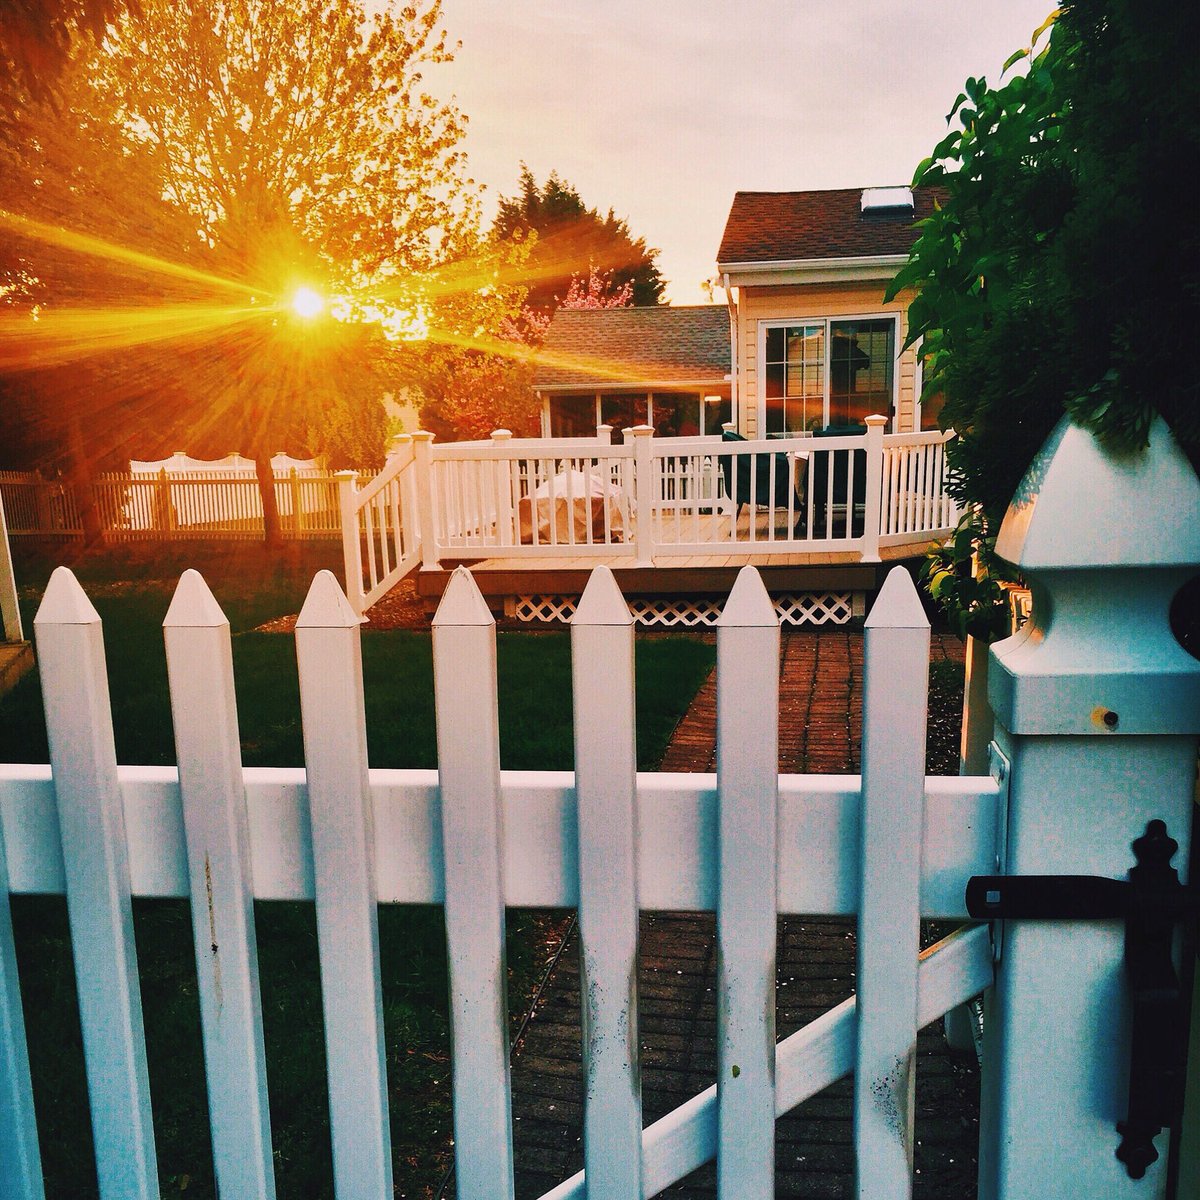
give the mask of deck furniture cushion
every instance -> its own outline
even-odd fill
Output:
[[[743,504],[786,510],[792,490],[793,468],[792,460],[786,452],[780,452],[773,455],[775,461],[773,473],[766,455],[757,454],[719,455],[719,466],[726,493],[736,503],[735,518]],[[730,430],[722,432],[722,442],[746,441],[744,437]]]

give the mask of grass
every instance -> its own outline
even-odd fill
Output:
[[[138,546],[74,564],[102,618],[119,762],[161,764],[175,761],[161,627],[178,571],[197,562],[230,620],[244,764],[296,766],[303,762],[294,643],[291,636],[251,632],[262,621],[299,608],[313,568],[330,564],[311,553],[277,563],[241,546],[225,558],[189,548],[165,561]],[[444,929],[440,907],[382,906],[379,913],[382,981],[397,1195],[422,1196],[447,1162],[450,1133],[448,1002]],[[255,906],[276,1175],[280,1197],[321,1200],[333,1195],[315,920],[311,904],[260,902]],[[137,900],[134,913],[162,1194],[206,1198],[215,1196],[189,907],[186,901]],[[60,897],[13,897],[13,915],[49,1198],[97,1195],[65,900]],[[498,635],[501,764],[516,769],[572,768],[570,647],[568,634]],[[436,766],[430,635],[419,631],[365,632],[362,640],[370,762],[379,768]],[[640,640],[636,647],[639,766],[655,767],[676,723],[713,664],[714,648],[693,639]],[[510,1009],[516,1022],[554,945],[555,920],[545,914],[508,913]],[[49,758],[36,671],[0,702],[0,761],[44,762]],[[17,564],[29,630],[49,564]]]

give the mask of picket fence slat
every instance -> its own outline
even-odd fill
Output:
[[[717,766],[719,804],[717,917],[719,976],[717,982],[718,1195],[724,1200],[771,1200],[774,1194],[775,1032],[777,886],[778,726],[780,631],[777,614],[756,569],[746,566],[739,574],[718,623]]]
[[[909,1200],[912,1186],[914,1099],[917,1022],[921,855],[930,627],[909,573],[897,566],[888,575],[865,626],[861,867],[862,889],[857,932],[857,992],[859,1000],[854,1112],[856,1193],[861,1200]]]
[[[311,832],[335,1181],[338,1197],[391,1200],[393,1183],[380,965],[373,817],[369,782],[360,631],[360,623],[330,571],[321,571],[314,580],[295,626]]]
[[[582,596],[571,626],[578,821],[579,897],[583,1030],[582,1052],[585,1069],[584,1150],[591,1200],[620,1200],[641,1194],[642,1109],[638,1065],[637,967],[638,963],[637,810],[633,619],[609,568],[595,570]]]
[[[45,1194],[23,1011],[11,915],[9,879],[4,831],[0,824],[0,1179],[7,1181],[5,1195],[14,1200],[44,1200]]]
[[[216,1181],[222,1193],[260,1200],[274,1200],[275,1187],[245,800],[229,624],[201,576],[191,569],[182,576],[163,624],[167,665],[185,831],[193,931]]]
[[[451,577],[433,621],[435,705],[444,851],[445,913],[450,979],[456,1182],[460,1200],[512,1200],[514,1193],[505,955],[505,901],[502,868],[502,811],[499,757],[495,623],[469,571],[459,567]]]
[[[59,566],[52,575],[35,619],[50,758],[54,776],[75,976],[87,984],[79,988],[79,1003],[100,1200],[159,1200],[159,1188],[134,935],[125,832],[100,619],[70,570]]]

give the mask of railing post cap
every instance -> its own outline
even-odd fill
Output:
[[[429,443],[433,441],[435,437],[435,433],[424,430],[416,430],[411,436],[414,443]]]
[[[879,414],[865,416],[864,423],[869,428],[886,427],[890,422],[889,416]]]
[[[655,429],[650,425],[635,425],[637,426],[626,427],[624,431],[625,436],[642,437],[647,437],[653,435]]]
[[[412,435],[405,433],[399,433],[391,437],[390,442],[390,449],[393,451],[398,448],[408,445],[412,442]]]
[[[991,647],[988,700],[999,724],[1013,734],[1110,736],[1194,734],[1200,731],[1200,663],[1184,651],[1171,632],[1167,615],[1171,597],[1200,563],[1200,482],[1160,417],[1154,420],[1147,450],[1119,458],[1104,451],[1093,434],[1063,419],[1032,463],[1003,522],[995,550],[1029,577],[1033,596],[1032,616],[1019,633]]]
[[[1088,568],[1157,567],[1188,567],[1200,564],[1200,482],[1161,417],[1154,418],[1146,450],[1121,458],[1108,453],[1093,435],[1064,417],[1029,467],[1004,518],[996,544],[997,554],[1027,571]]]
[[[99,624],[101,618],[71,570],[64,566],[58,566],[52,574],[34,619],[35,627],[39,625],[84,625]]]
[[[340,480],[343,479],[357,480],[358,474],[354,469],[343,469],[335,472],[335,478]]]
[[[354,610],[331,571],[323,569],[314,576],[295,626],[297,630],[309,628],[355,628],[367,620],[366,616],[359,616]]]
[[[228,626],[228,620],[201,574],[196,569],[187,569],[181,576],[163,621],[163,628],[218,628]]]
[[[512,438],[512,431],[506,428],[499,428],[492,431],[491,435],[492,441],[504,441]]]

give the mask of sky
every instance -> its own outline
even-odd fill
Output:
[[[1028,41],[1054,6],[1050,0],[850,0],[834,5],[799,0],[443,0],[444,27],[462,45],[454,62],[429,70],[427,82],[436,95],[453,96],[470,121],[466,143],[473,177],[487,188],[484,211],[490,222],[499,196],[515,195],[522,160],[540,182],[553,170],[576,187],[585,203],[626,219],[632,232],[657,249],[672,304],[705,303],[701,282],[715,275],[716,250],[736,190],[794,190],[903,184],[946,131],[945,116],[968,75],[997,79],[1005,59]]]

